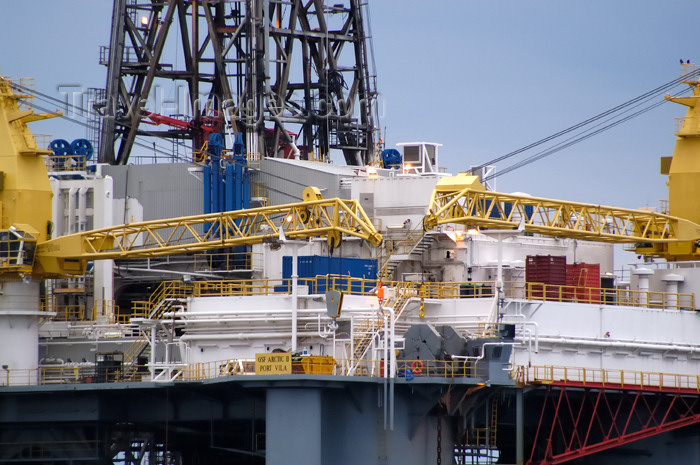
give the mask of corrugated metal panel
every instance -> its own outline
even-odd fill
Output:
[[[575,301],[584,302],[598,302],[600,299],[600,289],[601,285],[600,278],[600,264],[575,263],[577,264],[567,264],[567,285],[571,286],[570,297],[575,298]]]
[[[566,261],[566,256],[536,255],[538,256],[527,256],[526,263],[526,282],[535,282],[562,286],[567,284]]]
[[[567,283],[566,256],[536,255],[538,256],[527,256],[526,261],[526,283],[541,283],[546,285],[559,286],[565,286]],[[536,299],[545,297],[543,293],[543,286],[538,286],[535,284],[530,284],[531,297]],[[564,296],[560,294],[561,289],[553,288],[547,290],[546,299],[557,299]]]
[[[175,164],[113,166],[103,166],[103,174],[113,177],[113,197],[116,202],[136,199],[143,208],[143,221],[198,215],[203,213],[203,184],[200,177],[195,177],[188,170],[193,164],[179,163]],[[130,218],[116,219],[116,223],[129,222]],[[203,231],[203,226],[199,225],[195,227],[201,235]]]
[[[377,263],[376,259],[368,259],[341,257],[315,256],[299,256],[297,273],[299,278],[308,278],[327,275],[340,275],[373,280],[377,278]],[[283,278],[287,279],[291,278],[292,272],[292,256],[283,256]],[[327,287],[325,279],[317,279],[318,286],[310,291],[313,293],[325,293]],[[347,287],[348,283],[353,287],[352,291],[356,292],[360,291],[361,283],[349,283],[344,280],[336,280],[335,284],[342,287]],[[285,286],[289,286],[289,282],[285,282]]]
[[[576,264],[567,264],[567,277],[568,285],[582,287],[589,287],[600,288],[600,264],[576,263]]]

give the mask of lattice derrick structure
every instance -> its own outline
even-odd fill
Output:
[[[277,147],[283,130],[282,123],[298,124],[303,145],[308,151],[311,147],[322,157],[326,156],[330,148],[342,149],[347,163],[351,165],[366,164],[373,155],[375,135],[376,91],[375,77],[368,54],[369,38],[366,33],[362,1],[350,0],[346,6],[342,2],[326,8],[321,0],[287,2],[270,0],[269,26],[270,50],[266,56],[276,69],[271,74],[271,89],[257,89],[258,95],[267,94],[271,120],[275,122],[275,132],[271,147]],[[290,4],[289,15],[285,14],[285,6]],[[300,51],[300,56],[294,57],[294,50]]]
[[[159,82],[171,87],[173,81],[186,83],[188,95],[187,108],[180,108],[178,113],[191,115],[193,129],[202,124],[205,110],[226,110],[236,131],[246,133],[247,151],[275,156],[277,148],[291,142],[292,132],[299,135],[297,142],[305,153],[314,152],[317,157],[327,157],[330,148],[342,149],[349,165],[365,164],[374,154],[376,85],[368,54],[369,43],[362,12],[365,5],[355,0],[347,0],[326,8],[321,0],[229,0],[153,0],[138,3],[134,0],[115,0],[109,59],[103,59],[108,68],[105,114],[109,116],[103,122],[100,162],[126,164],[137,134],[179,138],[197,137],[198,131],[144,129],[139,102],[148,102]],[[170,42],[176,42],[178,58],[172,56]],[[203,141],[193,140],[194,149],[199,150]],[[119,149],[114,153],[114,140],[119,140]],[[147,25],[140,24],[140,18],[147,18]]]
[[[143,106],[149,105],[149,97],[155,86],[163,82],[179,81],[186,83],[188,102],[177,102],[178,112],[192,117],[194,126],[198,126],[203,108],[198,101],[202,85],[209,85],[207,101],[218,98],[218,104],[232,97],[224,65],[229,61],[223,53],[224,39],[227,35],[225,3],[208,0],[154,0],[139,2],[135,0],[114,0],[111,38],[108,57],[102,57],[102,63],[108,66],[104,113],[99,156],[99,161],[115,164],[126,164],[137,135],[150,135],[175,138],[191,138],[193,134],[186,131],[156,131],[142,128]],[[166,50],[170,29],[174,24],[179,31],[178,57],[167,55]],[[119,149],[114,154],[114,143],[119,139]],[[194,141],[195,146],[200,147],[202,141]],[[156,104],[154,110],[163,111]],[[176,70],[175,62],[181,63]],[[180,108],[180,104],[189,106]]]
[[[435,193],[427,216],[424,221],[424,228],[429,229],[441,224],[456,223],[477,227],[508,229],[515,229],[521,226],[527,232],[614,243],[669,242],[684,240],[697,240],[700,236],[700,227],[689,221],[654,212],[563,201],[468,189],[456,192]]]
[[[37,255],[41,257],[57,257],[87,260],[98,259],[143,258],[251,244],[279,239],[281,228],[287,240],[320,236],[326,237],[331,246],[339,246],[343,234],[359,237],[367,240],[374,245],[380,245],[382,238],[356,200],[324,199],[277,206],[251,209],[129,224],[61,237],[39,245]]]
[[[645,389],[582,388],[555,384],[545,388],[528,464],[551,465],[562,463],[700,422],[700,393],[681,390]]]

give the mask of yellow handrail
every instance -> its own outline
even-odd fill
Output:
[[[667,293],[663,292],[553,285],[548,284],[507,281],[503,284],[503,293],[505,298],[524,298],[528,300],[535,300],[627,306],[638,306],[650,308],[671,308],[679,310],[695,310],[694,293]],[[164,281],[147,301],[134,301],[132,313],[136,316],[147,317],[163,298],[181,298],[190,295],[197,297],[208,296],[263,295],[291,293],[291,278],[275,279],[196,281],[188,284],[181,281]],[[445,282],[396,281],[382,281],[384,288],[394,288],[403,294],[426,299],[443,299],[493,297],[496,291],[495,283],[491,281]],[[356,295],[371,295],[377,284],[377,279],[356,278],[342,275],[319,275],[312,278],[298,278],[299,286],[307,286],[310,294],[324,293],[328,289],[340,289],[349,294]]]
[[[633,306],[640,306],[650,308],[670,308],[678,310],[695,310],[694,293],[672,293],[634,290],[555,285],[539,283],[526,283],[526,299],[533,300],[587,303],[612,305]]]
[[[603,369],[576,367],[550,366],[535,366],[527,367],[523,366],[516,370],[516,381],[523,384],[549,384],[553,383],[585,385],[598,385],[615,387],[640,388],[691,390],[700,393],[700,375],[690,375],[615,369]]]
[[[675,390],[691,391],[700,393],[700,375],[679,374],[630,370],[556,366],[518,366],[511,369],[512,376],[520,385],[552,384],[552,383],[603,387],[635,389],[645,388],[670,391]],[[39,384],[60,383],[75,383],[94,382],[95,367],[87,366],[55,365],[57,366],[44,366],[34,370],[22,369],[7,370],[5,379],[0,379],[0,385],[25,385],[38,378]],[[478,376],[477,360],[397,360],[397,377],[424,377],[447,378],[472,377]],[[351,373],[346,370],[352,360],[332,359],[329,364],[328,357],[309,357],[307,363],[301,363],[293,370],[293,374],[322,374],[384,377],[385,360],[363,360],[362,365]],[[197,380],[236,375],[255,375],[255,359],[228,359],[216,361],[189,364],[181,369],[182,376],[177,379],[188,380]],[[120,382],[129,380],[128,376],[110,376],[106,382]]]

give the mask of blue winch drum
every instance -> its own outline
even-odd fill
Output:
[[[85,139],[75,139],[70,145],[72,151],[71,155],[83,156],[86,161],[90,160],[93,154],[94,150],[92,144],[89,140]]]

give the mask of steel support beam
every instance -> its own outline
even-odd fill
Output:
[[[539,419],[535,432],[528,464],[551,465],[562,463],[700,422],[700,396],[674,392],[650,392],[642,390],[600,389],[583,389],[552,385],[545,388]]]

